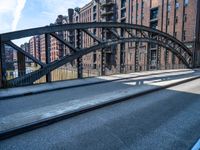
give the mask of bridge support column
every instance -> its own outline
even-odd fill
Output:
[[[21,52],[17,52],[18,67],[18,77],[21,77],[25,75],[26,73],[25,59],[25,57]]]
[[[77,73],[78,77],[78,78],[82,78],[83,76],[83,69],[82,65],[83,67],[82,61],[82,57],[81,57],[77,59],[77,71],[78,75]]]
[[[101,50],[101,76],[104,76],[105,74],[106,60],[105,48],[104,48],[102,49]],[[106,37],[106,32],[105,28],[102,28],[102,33],[101,37],[102,35],[102,39],[103,41]]]
[[[168,60],[169,52],[165,47],[165,69],[168,69]]]
[[[135,72],[138,72],[139,70],[139,52],[138,47],[139,43],[138,42],[134,43],[136,44],[135,47]]]
[[[172,68],[170,69],[175,69],[175,56],[176,55],[172,54]]]
[[[0,36],[0,88],[6,87],[6,70],[5,55],[5,48],[3,43]]]
[[[51,58],[50,55],[51,57],[50,53],[51,49],[50,44],[50,35],[49,34],[45,34],[45,42],[46,56],[46,64],[49,64],[51,62]],[[46,82],[51,82],[51,72],[49,72],[46,76]]]
[[[147,67],[147,71],[151,70],[150,69],[151,58],[150,55],[151,57],[150,52],[150,44],[148,42],[147,49],[147,65],[146,63]]]
[[[101,76],[105,75],[105,66],[106,62],[105,57],[105,49],[102,49],[101,52]]]
[[[161,48],[162,47],[158,46],[157,51],[157,70],[161,69]]]
[[[192,47],[194,47],[192,51],[193,55],[191,62],[192,60],[191,64],[192,62],[191,67],[194,68],[195,68],[197,63],[197,41],[195,36],[194,41],[194,46]]]
[[[82,57],[79,57],[77,60],[77,78],[83,78],[83,70]],[[81,47],[81,43],[82,45],[81,40],[81,30],[78,29],[77,31],[76,38],[76,45],[77,49],[80,49]]]

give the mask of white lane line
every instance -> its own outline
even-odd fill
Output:
[[[195,144],[191,150],[200,150],[200,139],[199,139],[196,144]]]

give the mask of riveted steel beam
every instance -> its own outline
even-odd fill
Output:
[[[84,23],[68,24],[52,26],[48,26],[37,28],[13,32],[2,34],[2,41],[6,41],[10,40],[17,39],[34,35],[39,35],[49,33],[62,31],[79,29],[98,28],[124,28],[137,30],[141,30],[153,33],[154,34],[158,34],[169,38],[173,41],[180,45],[192,56],[192,54],[190,50],[181,42],[172,36],[166,33],[159,31],[160,30],[150,28],[145,26],[132,24],[123,23],[109,22],[95,22],[91,23]]]
[[[77,58],[77,77],[79,78],[83,78],[83,64],[82,57],[83,56]],[[76,45],[77,49],[80,49],[82,44],[81,38],[82,40],[81,35],[81,30],[77,29],[79,30],[76,30]]]
[[[175,51],[171,46],[161,42],[154,39],[144,38],[134,38],[136,39],[130,38],[122,38],[124,39],[110,41],[101,43],[102,44],[95,45],[89,48],[86,48],[82,49],[76,53],[75,54],[63,57],[61,60],[54,62],[52,62],[47,66],[41,69],[26,75],[25,76],[21,78],[17,78],[9,81],[10,84],[15,85],[19,85],[20,83],[24,85],[28,84],[30,84],[25,81],[31,81],[33,82],[46,74],[50,71],[52,71],[67,63],[68,63],[93,51],[94,51],[108,47],[114,45],[122,43],[131,42],[144,42],[157,44],[160,46],[168,49],[173,53],[180,59],[182,60],[184,64],[188,67],[191,67],[189,63],[183,56]],[[37,75],[39,74],[40,76]],[[30,80],[27,80],[28,79]]]
[[[1,35],[0,37],[0,87],[5,87],[6,85],[6,68],[5,57],[6,59],[5,52],[5,46],[3,42],[1,40]]]
[[[47,65],[51,63],[51,54],[50,50],[51,52],[50,41],[50,35],[49,34],[45,34],[45,45],[46,53],[45,51],[46,58],[45,56],[46,60],[46,63]],[[51,82],[51,71],[48,71],[46,75],[45,73],[46,77],[46,82]]]
[[[39,76],[48,74],[51,71],[59,67],[60,64],[66,63],[70,60],[72,61],[79,58],[87,54],[88,51],[91,50],[90,52],[102,49],[102,51],[106,48],[119,43],[132,42],[145,42],[159,45],[168,49],[178,57],[186,66],[190,67],[192,52],[181,42],[172,36],[168,34],[155,29],[139,25],[127,24],[121,23],[117,23],[111,22],[113,23],[102,22],[98,23],[94,22],[95,23],[89,23],[67,24],[63,25],[49,26],[38,28],[14,32],[4,34],[0,34],[2,43],[10,42],[11,40],[25,37],[30,36],[42,34],[51,35],[64,44],[75,51],[78,48],[75,48],[66,41],[60,38],[55,35],[51,32],[67,31],[74,30],[79,30],[84,32],[98,42],[98,44],[90,47],[91,48],[84,48],[78,47],[81,49],[75,52],[68,56],[64,57],[59,60],[55,62],[50,62],[45,66],[44,64],[42,69],[38,70]],[[92,28],[100,29],[104,28],[108,29],[117,39],[104,39],[102,36],[102,40],[97,37],[88,30]],[[24,77],[13,79],[11,82],[15,84],[20,82],[23,80],[25,84],[26,82],[24,79],[30,78],[32,82],[39,78],[35,76],[35,71],[29,75],[25,75]],[[123,29],[132,37],[128,38],[125,38],[118,35],[115,31],[119,29]],[[137,32],[141,34],[135,35],[131,33]],[[183,56],[183,51],[185,53]],[[75,56],[80,55],[79,57]]]
[[[105,52],[105,48],[102,48],[101,51],[101,75],[105,75],[106,59]],[[103,41],[105,38],[105,33],[106,35],[105,28],[102,28],[102,36],[101,34]]]

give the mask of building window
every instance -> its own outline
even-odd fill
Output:
[[[176,39],[177,36],[177,32],[174,32],[174,36]]]
[[[96,12],[96,4],[93,8],[93,12]]]
[[[144,1],[142,1],[141,7],[143,10],[144,6]]]
[[[153,44],[150,44],[150,48],[153,49],[155,49],[157,45],[155,43],[151,43]]]
[[[97,14],[95,14],[97,13],[93,14],[93,20],[97,20],[96,19]]]
[[[183,34],[183,41],[187,40],[186,39],[186,31],[184,29]]]
[[[175,21],[176,25],[178,22],[178,16],[176,16]]]
[[[93,34],[96,35],[96,29],[93,29]]]
[[[151,59],[152,61],[156,60],[156,50],[151,50]]]
[[[139,4],[137,2],[136,4],[136,10],[138,10],[138,8]]]
[[[155,22],[151,22],[150,25],[151,28],[156,29],[158,28],[158,21],[153,21]]]
[[[151,19],[156,19],[158,16],[158,8],[155,8],[151,10],[150,19],[153,20]]]
[[[170,25],[170,20],[171,19],[167,18],[167,25]]]
[[[176,8],[177,10],[180,6],[179,2],[176,2]]]
[[[172,11],[171,10],[171,5],[169,3],[167,7],[168,12]]]
[[[97,57],[96,54],[93,54],[93,62],[95,63],[97,61]]]
[[[125,50],[125,44],[123,42],[120,46],[121,51],[122,50]]]
[[[125,32],[124,29],[121,29],[121,34],[120,32],[121,37],[124,37],[125,36]]]
[[[184,14],[184,22],[188,21],[187,20],[187,14]]]
[[[126,0],[121,0],[121,8],[124,8],[126,5]]]
[[[188,6],[189,2],[189,0],[184,0],[184,5],[187,6]]]
[[[142,11],[141,15],[141,19],[144,19],[144,13]]]
[[[126,9],[122,9],[124,10],[121,10],[121,18],[124,18],[126,15]]]

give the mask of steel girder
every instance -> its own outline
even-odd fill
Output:
[[[49,26],[38,28],[20,31],[8,33],[0,35],[3,43],[8,43],[12,40],[29,36],[44,34],[49,34],[65,45],[69,47],[72,51],[71,55],[65,56],[59,60],[50,63],[45,65],[33,58],[32,59],[42,66],[42,68],[38,70],[28,74],[22,77],[14,79],[8,81],[8,85],[11,86],[27,85],[39,79],[43,76],[65,64],[71,62],[76,59],[80,58],[85,55],[91,52],[109,47],[117,44],[129,42],[142,42],[153,43],[165,48],[169,50],[177,56],[187,67],[191,67],[192,53],[183,43],[176,39],[172,36],[158,30],[143,26],[139,25],[128,24],[114,23],[109,23],[103,22],[105,23],[87,23],[69,24],[63,25]],[[78,49],[74,47],[68,42],[62,39],[55,34],[55,32],[64,31],[69,31],[72,30],[79,30],[80,32],[84,32],[90,37],[97,41],[93,46],[86,48],[82,48]],[[92,29],[90,28],[102,29],[106,29],[112,33],[116,38],[107,40],[105,38],[97,37],[87,29]],[[122,37],[117,33],[118,29],[124,29],[129,36],[124,36]],[[24,53],[23,54],[28,57],[31,58],[28,54]],[[137,35],[133,34],[137,32]],[[21,49],[16,49],[19,50]]]

